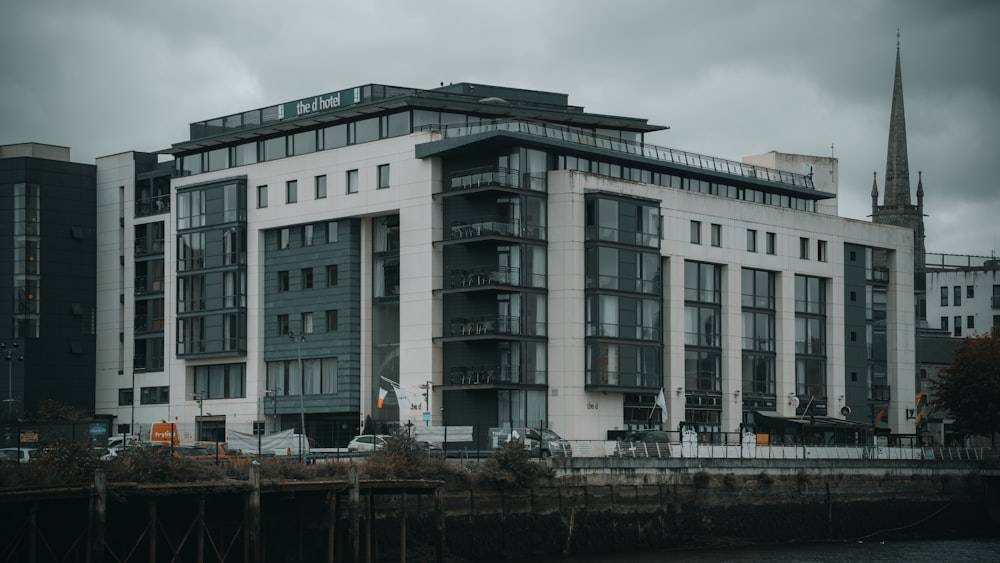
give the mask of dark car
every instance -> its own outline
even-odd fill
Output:
[[[670,452],[669,445],[671,441],[669,433],[665,431],[653,430],[637,431],[631,434],[616,446],[616,455],[623,457],[670,457]]]
[[[570,443],[562,438],[556,433],[550,429],[523,428],[513,431],[510,438],[523,440],[525,448],[529,451],[531,457],[543,458],[554,457],[572,457],[572,447]]]

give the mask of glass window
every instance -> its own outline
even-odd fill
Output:
[[[277,316],[277,336],[284,336],[288,335],[289,331],[289,318],[287,314],[282,314]]]
[[[718,224],[711,224],[711,245],[714,247],[721,247],[722,230],[722,226]]]
[[[390,186],[390,165],[388,164],[378,165],[377,171],[378,181],[378,189],[387,188]]]
[[[326,320],[327,332],[334,332],[338,330],[338,310],[326,310]]]
[[[323,132],[324,149],[332,149],[342,147],[347,145],[347,128],[346,124],[339,124],[326,128]]]
[[[348,170],[346,173],[346,193],[351,194],[358,192],[358,184],[359,180],[358,175],[358,169]]]
[[[962,316],[955,316],[954,319],[954,327],[953,325],[954,333],[953,331],[954,336],[958,337],[962,337]]]
[[[954,306],[960,306],[962,297],[962,286],[954,286],[953,290],[954,302]]]
[[[974,298],[974,287],[973,285],[969,285],[967,286],[966,297],[968,299],[970,299]]]
[[[809,244],[810,242],[808,238],[802,237],[800,239],[800,258],[808,260],[810,252],[809,251]]]
[[[183,156],[179,160],[182,175],[186,175],[199,174],[203,172],[202,159],[202,153]]]
[[[235,166],[240,166],[254,164],[257,162],[257,141],[251,142],[236,146],[234,151],[235,155]]]
[[[321,199],[327,197],[327,175],[320,175],[315,177],[315,199]]]
[[[297,203],[297,180],[291,180],[286,182],[286,203]]]
[[[387,136],[392,137],[405,135],[410,133],[410,116],[409,112],[402,112],[389,115],[387,118]]]
[[[309,334],[313,333],[313,312],[303,312],[300,319],[301,325],[300,323],[301,330],[303,334]]]
[[[335,220],[327,223],[327,243],[336,243],[338,240],[338,224]]]
[[[693,244],[701,244],[701,221],[690,221],[690,242]]]
[[[361,143],[373,141],[379,139],[379,118],[376,117],[355,122],[351,124],[354,129],[354,138],[352,143]]]
[[[947,286],[942,286],[940,289],[940,306],[945,307],[943,306],[948,306],[949,295]]]
[[[291,151],[293,155],[299,155],[311,153],[316,151],[317,147],[316,139],[317,135],[317,131],[307,131],[294,134],[290,137],[291,145]]]
[[[283,158],[286,156],[286,137],[278,137],[263,141],[263,150],[264,152],[262,160],[267,161]]]
[[[948,331],[949,329],[949,318],[946,316],[942,316],[940,319],[940,326],[941,330]]]
[[[264,208],[268,207],[268,193],[266,185],[262,185],[257,187],[257,208]]]
[[[303,246],[312,246],[314,243],[314,225],[308,224],[303,226]]]
[[[974,329],[975,327],[975,320],[974,322],[975,317],[972,315],[968,315],[966,319],[966,328],[970,329]]]
[[[286,249],[290,247],[290,228],[285,228],[280,229],[279,234],[279,249]]]
[[[413,127],[416,128],[431,125],[440,125],[440,115],[438,111],[418,110],[413,110]]]
[[[823,262],[827,262],[827,241],[819,240],[817,243],[817,260]]]
[[[289,271],[278,271],[278,292],[285,292],[289,290]]]
[[[755,230],[747,229],[747,251],[752,252],[757,252],[757,231]]]
[[[339,281],[338,278],[338,265],[327,265],[326,268],[327,283],[327,287],[337,286]]]
[[[207,152],[207,156],[208,166],[206,171],[213,171],[225,169],[229,167],[229,148],[221,148],[213,150]]]
[[[303,268],[301,271],[301,281],[302,289],[311,289],[313,286],[313,270],[310,266],[310,268]]]
[[[766,250],[767,254],[772,255],[776,255],[776,233],[770,232],[766,232]]]

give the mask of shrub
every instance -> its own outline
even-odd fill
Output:
[[[695,487],[700,489],[709,488],[711,481],[711,475],[705,471],[700,471],[695,474],[693,478],[693,482]]]
[[[497,450],[484,461],[478,468],[477,473],[482,480],[496,484],[521,487],[530,487],[541,478],[550,478],[555,476],[555,470],[551,466],[532,461],[528,452],[520,441],[511,441],[507,442],[501,442]]]
[[[361,466],[362,475],[376,479],[424,479],[447,480],[461,479],[464,471],[448,463],[446,459],[429,455],[427,451],[411,436],[404,432],[399,432],[387,439],[385,447],[372,453]]]
[[[766,472],[763,471],[757,475],[757,482],[766,487],[770,486],[774,483],[774,479]]]

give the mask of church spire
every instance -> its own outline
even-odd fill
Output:
[[[923,206],[924,190],[922,182],[922,171],[918,171],[918,180],[917,193],[916,191],[918,210],[922,210]]]
[[[872,213],[873,215],[877,212],[878,204],[877,172],[873,172],[873,181],[871,193],[872,205]]]
[[[899,37],[901,37],[897,29],[897,49],[895,67],[895,73],[891,106],[886,169],[884,181],[884,205],[890,207],[910,205],[910,191],[905,121],[901,72]]]

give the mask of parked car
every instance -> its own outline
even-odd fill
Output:
[[[562,438],[551,429],[522,428],[520,433],[516,429],[511,435],[512,439],[519,439],[523,440],[525,448],[529,451],[531,457],[547,458],[550,457],[572,457],[572,447],[570,443]]]
[[[21,463],[27,463],[34,460],[37,456],[38,452],[35,448],[25,448],[9,447],[7,448],[0,448],[0,453],[2,453],[11,459],[19,461]]]
[[[356,436],[352,439],[347,446],[348,452],[370,452],[384,448],[390,436],[378,434],[368,434]]]
[[[671,440],[668,432],[656,430],[645,430],[635,432],[631,434],[624,440],[618,443],[616,450],[616,455],[624,457],[670,457],[670,452],[669,445]]]

